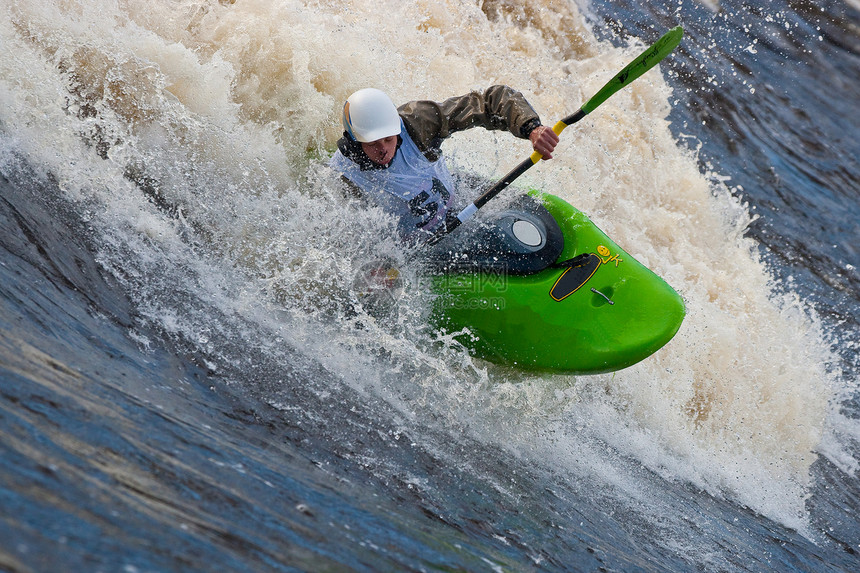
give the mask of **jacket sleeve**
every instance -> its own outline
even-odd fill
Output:
[[[541,125],[539,116],[521,93],[507,86],[497,85],[489,88],[482,93],[475,91],[465,95],[450,98],[440,103],[429,101],[413,101],[400,106],[398,110],[410,136],[422,152],[433,161],[439,156],[441,142],[453,133],[478,126],[491,130],[507,130],[517,137],[526,138],[535,127]]]

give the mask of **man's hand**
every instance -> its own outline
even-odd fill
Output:
[[[552,158],[552,153],[559,141],[559,137],[549,126],[537,126],[529,135],[529,139],[533,145],[533,149],[542,155],[542,159],[547,160]]]

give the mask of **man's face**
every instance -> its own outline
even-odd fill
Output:
[[[394,135],[371,142],[366,143],[362,142],[361,145],[364,152],[373,162],[379,165],[386,165],[391,162],[397,149],[398,136]]]

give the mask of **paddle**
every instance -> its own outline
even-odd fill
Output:
[[[604,102],[612,95],[635,80],[662,60],[679,44],[683,34],[683,28],[679,26],[670,30],[622,70],[576,112],[556,123],[552,129],[558,136],[568,126],[580,120]],[[542,154],[536,151],[532,155],[517,166],[455,217],[450,217],[443,226],[431,236],[427,243],[431,245],[438,243],[445,235],[473,216],[477,211],[542,158]]]

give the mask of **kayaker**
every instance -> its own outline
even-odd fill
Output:
[[[444,223],[455,200],[456,190],[453,179],[445,163],[440,147],[443,140],[456,132],[478,126],[491,130],[507,130],[517,137],[530,140],[534,149],[542,154],[544,159],[550,159],[560,138],[548,127],[542,125],[538,115],[522,94],[507,86],[495,85],[482,92],[475,91],[437,103],[432,101],[411,101],[397,108],[386,94],[378,89],[366,88],[353,93],[344,104],[342,116],[344,135],[338,142],[338,149],[330,161],[331,167],[340,172],[357,195],[368,196],[387,211],[398,217],[398,229],[402,237],[410,241],[420,241],[428,237]]]

